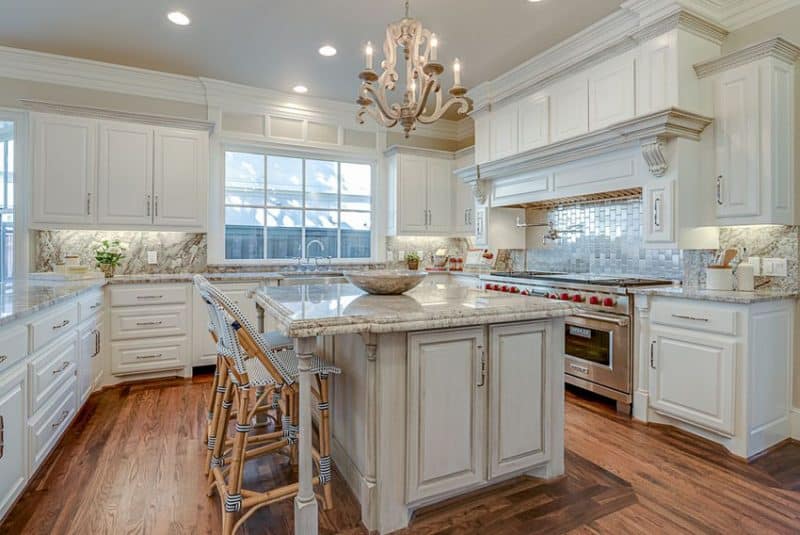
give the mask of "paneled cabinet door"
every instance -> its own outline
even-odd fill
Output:
[[[485,163],[493,159],[491,152],[491,115],[486,112],[474,116],[475,146],[474,160],[476,164]]]
[[[516,325],[494,326],[490,328],[489,348],[489,478],[493,479],[499,476],[533,467],[549,459],[548,443],[547,400],[549,396],[547,390],[550,386],[547,382],[547,357],[550,340],[550,329],[546,323],[526,323]]]
[[[474,215],[475,246],[478,247],[488,247],[488,219],[489,215],[488,211],[488,207],[476,205]]]
[[[549,96],[545,95],[533,95],[524,99],[519,102],[519,151],[522,152],[549,144],[549,130],[550,126],[549,117]]]
[[[589,130],[593,131],[601,129],[612,124],[632,118],[635,112],[634,58],[632,54],[625,54],[621,56],[605,62],[589,72]]]
[[[511,103],[492,112],[491,139],[491,151],[492,159],[496,160],[518,153],[518,109],[516,103]]]
[[[690,331],[650,326],[650,405],[656,411],[727,436],[734,436],[736,357],[736,344],[733,340]]]
[[[485,404],[486,386],[484,332],[482,328],[412,333],[408,337],[407,453],[406,498],[411,502],[471,486],[485,480]]]
[[[24,364],[4,373],[0,380],[0,518],[2,518],[23,488],[27,480],[27,452],[26,401],[27,393],[26,368]]]
[[[563,82],[552,87],[551,94],[551,143],[583,134],[588,133],[588,81],[584,78],[580,78]]]
[[[760,175],[758,75],[758,63],[753,63],[725,71],[715,80],[715,116],[714,121],[717,165],[716,188],[717,215],[721,218],[749,216],[758,216],[760,211]]]
[[[148,225],[152,223],[153,187],[153,156],[154,130],[151,126],[109,122],[100,124],[100,139],[98,189],[98,219],[101,224],[117,224]]]
[[[457,177],[453,175],[453,181],[452,185],[453,191],[453,230],[460,234],[465,234],[469,235],[474,234],[474,215],[475,201],[470,187]]]
[[[207,137],[206,133],[185,132],[163,129],[156,129],[155,138],[155,156],[153,212],[155,224],[165,226],[196,227],[204,226],[206,197]]]
[[[100,352],[100,338],[96,323],[92,319],[81,325],[79,333],[78,387],[78,401],[80,405],[87,400],[94,388],[94,375],[93,362]]]
[[[452,187],[452,161],[443,159],[431,158],[428,161],[428,192],[427,196],[428,202],[428,231],[434,233],[451,233]]]
[[[52,223],[91,224],[95,217],[95,199],[93,199],[96,175],[97,121],[82,118],[34,114],[32,122],[33,134],[33,158],[32,219],[34,223]]]
[[[674,218],[674,185],[672,181],[662,180],[648,184],[643,188],[644,206],[644,235],[646,243],[669,243],[675,241]]]
[[[399,171],[397,176],[398,188],[398,199],[396,208],[398,213],[398,233],[420,232],[424,233],[427,229],[428,214],[427,199],[427,181],[428,167],[426,158],[417,156],[403,154],[398,156],[398,165]]]

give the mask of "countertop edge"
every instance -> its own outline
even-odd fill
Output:
[[[766,292],[762,291],[750,292],[728,291],[719,291],[700,289],[689,289],[669,287],[631,288],[630,292],[636,295],[643,295],[703,301],[719,302],[733,304],[748,304],[799,298],[800,292],[794,291],[775,291]]]
[[[103,278],[95,282],[87,282],[86,286],[82,288],[78,288],[70,294],[56,297],[52,299],[33,306],[23,311],[17,312],[5,317],[0,318],[0,327],[4,327],[48,309],[55,307],[63,303],[90,291],[103,288],[107,283]]]

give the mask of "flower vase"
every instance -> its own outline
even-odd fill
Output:
[[[111,278],[114,276],[115,272],[115,266],[111,264],[101,264],[100,267],[102,271],[104,274],[105,278]]]

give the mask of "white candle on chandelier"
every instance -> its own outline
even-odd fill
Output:
[[[409,86],[410,90],[410,101],[412,104],[416,102],[416,82],[412,81]]]
[[[366,67],[369,71],[373,69],[373,49],[371,41],[368,41],[365,48]]]
[[[432,33],[431,36],[430,59],[435,62],[438,58],[438,39],[435,33]]]
[[[461,86],[461,65],[460,61],[457,57],[453,63],[454,83],[455,86]]]

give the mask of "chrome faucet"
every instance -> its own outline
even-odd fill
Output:
[[[320,249],[320,253],[324,253],[325,249],[324,243],[317,239],[309,241],[306,245],[306,259],[309,260],[310,258],[309,251],[311,245],[317,244]],[[315,272],[318,268],[318,264],[315,261]],[[317,258],[319,257],[315,257],[315,259]]]

